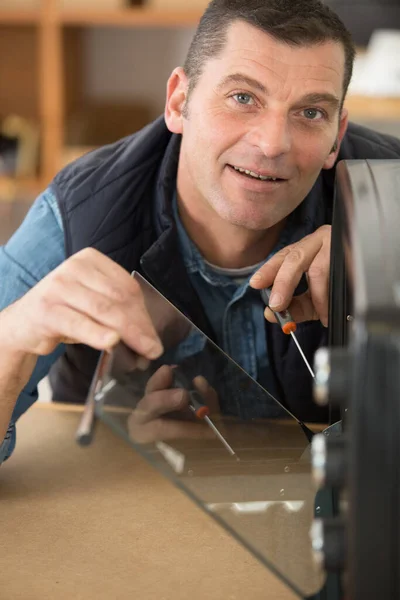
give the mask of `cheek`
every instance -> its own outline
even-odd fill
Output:
[[[225,151],[233,147],[246,133],[242,121],[228,111],[218,108],[211,108],[208,110],[197,110],[192,113],[191,118],[191,125],[200,147],[208,150],[209,154],[217,158]]]
[[[296,146],[296,162],[299,169],[302,174],[312,176],[321,170],[331,150],[331,145],[329,140],[327,140],[327,136],[319,137],[313,136],[306,140],[302,139]]]
[[[206,136],[210,145],[210,150],[214,157],[219,158],[224,152],[229,150],[234,147],[240,137],[238,124],[233,122],[233,120],[228,118],[222,118],[218,115],[212,115],[208,124],[208,130],[203,131]]]

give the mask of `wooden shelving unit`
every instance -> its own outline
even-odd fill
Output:
[[[173,10],[168,11],[164,10],[149,9],[145,8],[134,8],[103,12],[83,11],[66,11],[59,13],[61,23],[67,26],[78,26],[93,27],[102,26],[125,27],[185,27],[195,25],[199,20],[202,14],[198,11],[188,10],[181,11]]]
[[[0,25],[38,25],[40,22],[40,14],[38,11],[28,10],[5,10],[0,8]]]
[[[353,95],[349,95],[346,101],[346,105],[350,115],[357,115],[357,119],[374,119],[384,121],[400,121],[400,98],[372,98]]]
[[[40,169],[37,178],[18,181],[0,178],[0,201],[9,200],[15,195],[37,194],[46,186],[61,166],[64,146],[66,116],[71,105],[78,103],[76,82],[81,76],[79,70],[81,59],[81,29],[93,27],[143,28],[147,27],[174,28],[195,26],[201,17],[201,12],[197,10],[160,10],[137,7],[111,11],[75,10],[62,10],[58,8],[58,0],[41,0],[39,10],[0,9],[0,54],[7,55],[7,65],[0,65],[0,79],[8,82],[6,93],[0,88],[0,113],[15,111],[22,116],[35,119],[39,123],[41,136]],[[18,39],[18,51],[24,59],[13,57],[13,43]],[[21,65],[23,59],[24,70]]]
[[[13,194],[36,194],[45,187],[59,169],[62,163],[67,118],[73,108],[79,106],[79,92],[82,57],[81,34],[84,29],[95,27],[144,28],[148,27],[173,28],[196,26],[201,16],[200,10],[161,10],[139,7],[111,11],[75,10],[62,10],[58,8],[59,0],[42,0],[38,10],[20,10],[0,9],[0,55],[8,58],[0,63],[0,81],[8,83],[0,87],[0,114],[7,114],[14,111],[24,117],[34,119],[39,123],[41,144],[40,149],[40,168],[37,178],[20,181],[0,180],[0,200],[12,198]],[[372,118],[384,120],[400,120],[400,99],[374,99],[349,97],[346,103],[352,118]]]
[[[23,179],[17,180],[9,178],[0,177],[0,204],[4,202],[12,202],[16,199],[20,199],[29,201],[42,192],[47,182],[41,180],[39,177],[35,179]]]

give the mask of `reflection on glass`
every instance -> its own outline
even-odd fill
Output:
[[[151,362],[136,354],[120,343],[110,355],[103,355],[96,395],[96,413],[140,453],[167,476],[227,529],[301,596],[308,596],[321,590],[324,577],[312,557],[309,534],[314,512],[315,490],[311,477],[309,442],[303,430],[276,400],[202,333],[156,290],[139,275],[134,273],[143,290],[147,308],[166,350],[161,358]]]

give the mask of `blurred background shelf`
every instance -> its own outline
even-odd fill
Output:
[[[4,244],[23,220],[31,205],[33,200],[40,192],[43,188],[43,183],[38,180],[23,180],[19,181],[7,178],[0,177],[0,245]]]
[[[40,11],[36,10],[5,10],[0,8],[0,26],[5,25],[38,25],[41,19],[41,15]]]
[[[24,199],[25,198],[28,200],[37,196],[43,189],[45,182],[38,178],[33,178],[21,179],[10,177],[0,176],[0,196],[3,201],[12,201],[16,198]]]
[[[354,95],[349,95],[346,100],[345,105],[351,115],[355,115],[359,119],[376,119],[384,121],[400,120],[400,98],[377,98]]]
[[[32,199],[47,185],[61,167],[94,148],[134,132],[163,112],[166,81],[173,68],[182,64],[207,0],[141,0],[131,0],[131,6],[122,7],[129,0],[0,0],[0,56],[8,58],[0,62],[0,123],[12,113],[34,125],[39,133],[38,155],[32,160],[33,176],[20,180],[2,178],[0,160],[0,201],[10,202],[13,197],[19,202],[21,198]],[[400,136],[400,99],[368,98],[350,95],[345,102],[352,120]]]
[[[194,0],[190,3],[181,2],[182,10],[164,0],[147,0],[147,5],[119,8],[125,0],[0,0],[0,56],[7,56],[7,61],[0,61],[0,81],[8,83],[0,86],[0,124],[11,115],[36,125],[39,132],[39,155],[31,162],[37,166],[36,175],[28,180],[16,180],[1,176],[9,173],[0,162],[0,201],[19,200],[24,193],[29,199],[47,185],[60,168],[92,148],[115,140],[139,129],[162,112],[166,80],[172,68],[181,63],[189,45],[194,29],[202,14],[201,3],[206,6],[208,0]],[[139,4],[141,0],[132,0],[130,4]]]
[[[180,27],[195,26],[199,22],[201,15],[201,11],[197,10],[176,10],[154,9],[143,7],[129,8],[110,11],[101,11],[95,12],[92,10],[60,11],[60,21],[65,25],[69,25],[93,27],[101,26],[122,27]]]
[[[16,180],[0,177],[0,245],[4,244],[9,238],[22,221],[29,210],[33,201],[41,192],[44,188],[44,183],[39,180]]]

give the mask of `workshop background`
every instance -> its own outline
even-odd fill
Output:
[[[163,112],[166,81],[172,69],[183,62],[196,25],[208,0],[0,0],[0,160],[0,244],[4,242],[19,223],[33,199],[49,182],[61,167],[91,149],[125,136],[141,127]],[[347,102],[353,120],[370,125],[381,131],[400,136],[400,73],[395,57],[400,53],[400,8],[398,0],[326,0],[341,16],[352,32],[360,49],[351,90]]]
[[[166,81],[173,68],[182,64],[198,21],[208,0],[0,0],[0,244],[5,242],[18,225],[34,199],[47,185],[60,168],[91,149],[132,133],[162,113],[164,106]],[[326,0],[341,16],[353,34],[359,49],[355,72],[346,104],[353,120],[400,137],[400,71],[396,58],[400,53],[400,8],[398,0]]]

